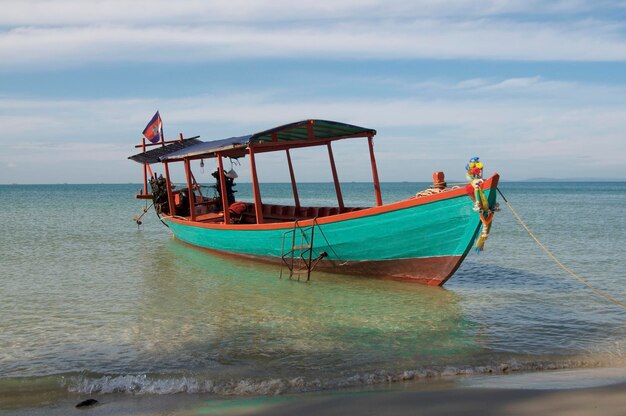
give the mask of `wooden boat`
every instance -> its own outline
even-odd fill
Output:
[[[309,275],[313,267],[341,273],[388,277],[441,286],[452,276],[482,233],[488,232],[495,204],[498,175],[474,184],[488,204],[476,212],[473,188],[464,186],[449,188],[436,183],[431,191],[396,202],[383,204],[373,147],[375,130],[342,123],[320,120],[304,120],[250,135],[206,142],[193,138],[158,142],[156,148],[148,151],[145,139],[139,146],[144,151],[129,158],[144,165],[144,187],[138,198],[154,198],[156,210],[177,239],[194,246],[253,259],[278,263],[290,270],[290,275],[303,270]],[[375,202],[372,207],[349,207],[344,204],[332,150],[332,142],[347,139],[365,139],[369,147]],[[292,149],[313,146],[327,146],[338,204],[331,207],[301,207],[290,153]],[[293,191],[294,205],[263,204],[256,172],[255,155],[267,152],[285,152]],[[233,201],[232,182],[223,169],[223,158],[249,158],[254,201]],[[217,196],[207,197],[191,172],[190,160],[218,158]],[[184,163],[187,184],[176,190],[170,180],[169,167],[173,163]],[[158,178],[151,173],[150,164],[163,164],[165,178]],[[152,193],[148,192],[148,176],[153,186]]]

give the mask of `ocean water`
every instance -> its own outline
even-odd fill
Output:
[[[432,377],[542,369],[626,365],[626,309],[608,302],[560,270],[533,242],[501,201],[502,211],[498,213],[484,253],[472,253],[443,289],[390,280],[315,272],[308,284],[279,278],[279,267],[209,253],[178,243],[150,210],[139,228],[132,219],[145,205],[132,197],[140,185],[0,185],[0,402],[19,395],[59,395],[81,393],[173,394],[183,392],[205,392],[221,397],[310,391]],[[499,186],[516,210],[554,254],[593,285],[626,301],[626,183],[504,183]],[[332,184],[300,184],[302,204],[327,205],[335,202]],[[349,182],[342,187],[348,205],[373,205],[372,185]],[[406,198],[428,185],[416,183],[384,183],[382,187],[385,202]],[[290,203],[290,184],[266,184],[262,189],[265,202]],[[240,199],[251,200],[250,185],[238,184]]]

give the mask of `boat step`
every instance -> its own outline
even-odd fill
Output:
[[[299,220],[295,220],[292,230],[283,234],[283,242],[281,252],[281,278],[283,273],[283,265],[289,269],[289,277],[296,275],[307,274],[306,280],[309,281],[311,271],[315,266],[313,259],[314,235],[316,226],[319,227],[314,218],[312,226],[303,227],[299,224]],[[291,241],[288,247],[285,246],[285,241],[289,236]],[[285,248],[290,248],[289,252],[285,252]]]

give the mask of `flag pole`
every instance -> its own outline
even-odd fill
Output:
[[[148,195],[148,190],[147,175],[148,165],[145,161],[143,165],[143,170],[144,190],[144,195]],[[146,153],[145,138],[146,137],[142,137],[142,149],[144,154]]]

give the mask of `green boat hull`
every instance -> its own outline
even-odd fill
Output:
[[[442,285],[456,270],[473,245],[481,229],[480,215],[473,208],[474,202],[462,189],[447,196],[423,203],[416,198],[389,205],[383,209],[376,207],[350,213],[317,219],[314,228],[312,220],[303,221],[299,223],[308,241],[313,227],[312,257],[316,258],[323,253],[327,254],[316,267],[343,273],[360,274],[408,279],[431,285]],[[167,225],[178,240],[202,248],[273,262],[282,262],[282,256],[294,245],[299,247],[310,242],[301,240],[301,232],[293,234],[294,222],[277,224],[241,227],[220,224],[208,225],[170,218],[166,218]],[[495,203],[497,179],[485,192],[491,207]]]

